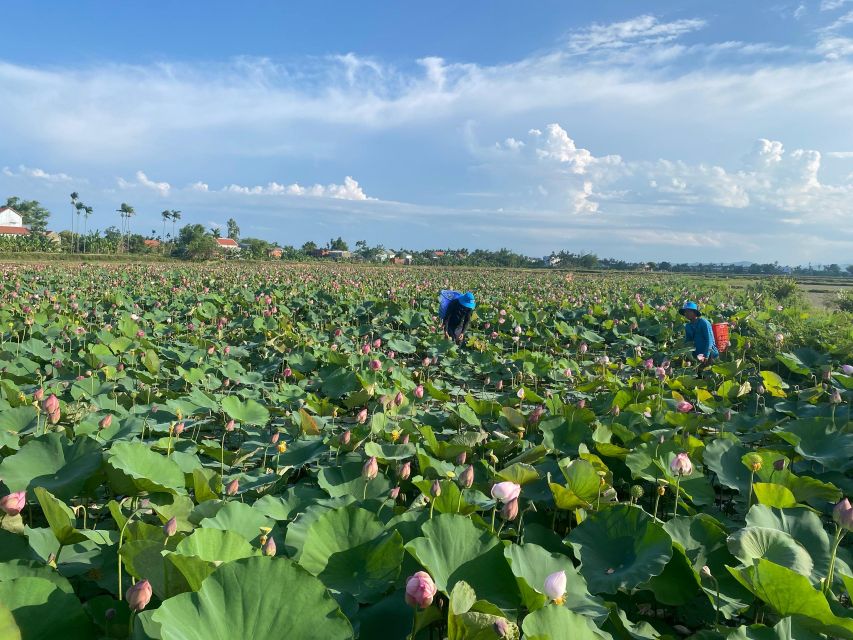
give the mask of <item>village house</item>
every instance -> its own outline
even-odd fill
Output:
[[[0,236],[29,235],[30,231],[23,224],[22,216],[17,211],[10,207],[3,205],[0,209]]]
[[[240,251],[240,247],[238,243],[234,239],[228,238],[216,238],[217,245],[221,248],[227,251]]]

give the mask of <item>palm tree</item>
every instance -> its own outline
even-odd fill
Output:
[[[126,203],[122,203],[119,209],[115,211],[119,212],[122,219],[122,231],[126,237],[127,251],[129,251],[129,231],[130,227],[129,223],[130,217],[136,214],[134,208]]]
[[[76,242],[74,246],[74,250],[76,253],[79,249],[80,237],[80,217],[81,213],[85,210],[85,204],[81,201],[77,201],[75,204],[76,213],[77,217],[77,230],[78,230]]]
[[[76,206],[79,196],[78,192],[74,191],[70,195],[72,207],[71,228],[71,240],[72,250],[73,252],[74,238],[74,215],[76,208]]]
[[[86,241],[88,233],[88,218],[93,212],[93,208],[90,206],[86,206],[84,210],[84,225],[83,248],[83,253],[86,254]]]
[[[181,211],[177,210],[172,210],[171,213],[172,225],[173,223],[172,235],[173,239],[175,236],[175,222],[181,219]]]
[[[172,214],[170,210],[164,210],[161,215],[163,222],[163,232],[161,237],[162,251],[165,251],[165,238],[166,234],[165,229],[166,225],[166,221],[170,219]]]

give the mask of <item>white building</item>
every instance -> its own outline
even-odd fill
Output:
[[[0,236],[23,235],[29,235],[29,230],[23,224],[22,217],[19,213],[10,207],[3,205],[0,209]]]

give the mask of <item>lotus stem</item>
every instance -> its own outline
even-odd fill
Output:
[[[680,485],[681,475],[679,474],[676,479],[675,502],[673,512],[673,519],[677,516],[678,503],[680,494]]]
[[[834,572],[838,548],[845,534],[845,530],[840,526],[836,524],[836,532],[833,545],[827,577],[823,589],[823,593],[826,594],[831,590],[834,579]]]

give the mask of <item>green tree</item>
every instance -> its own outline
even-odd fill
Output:
[[[175,223],[181,219],[181,210],[171,210],[171,216],[173,229],[172,230],[172,237],[174,241],[175,235]]]
[[[194,260],[205,260],[213,258],[216,254],[218,249],[218,245],[212,235],[208,234],[203,226],[199,224],[185,225],[179,232],[176,244],[176,251],[177,255],[185,259]]]
[[[330,240],[329,246],[331,250],[346,251],[350,250],[349,249],[348,245],[340,236],[336,239]]]
[[[161,242],[165,243],[165,238],[166,232],[165,230],[166,226],[166,222],[170,219],[172,214],[170,210],[165,210],[161,212],[161,216],[163,224],[162,236],[160,237]]]
[[[21,215],[23,223],[34,233],[45,233],[47,226],[47,221],[51,213],[36,200],[22,200],[18,197],[14,196],[8,198],[6,202],[6,206],[12,208]]]
[[[317,245],[313,241],[309,241],[304,243],[301,248],[302,252],[309,256],[313,254],[317,249]]]
[[[240,229],[237,223],[232,217],[227,220],[227,237],[236,241],[239,241],[240,233]]]
[[[215,238],[221,238],[221,229],[218,227],[212,227],[210,231],[211,235]]]
[[[135,215],[135,211],[133,207],[126,203],[122,203],[116,212],[120,213],[121,221],[121,231],[122,235],[128,236],[130,231],[130,218]],[[125,250],[129,251],[129,242],[126,241],[125,246],[126,244]]]

